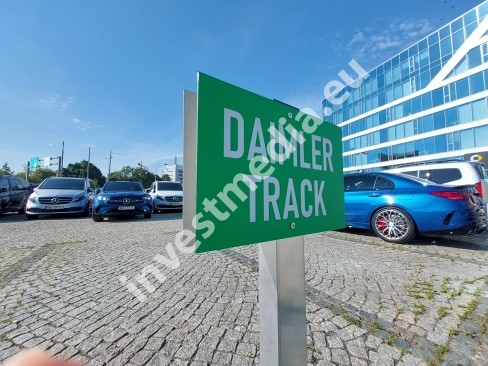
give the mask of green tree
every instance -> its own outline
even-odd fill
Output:
[[[140,182],[144,188],[148,188],[155,179],[155,175],[149,171],[143,165],[139,163],[138,167],[134,168],[129,166],[125,166],[119,171],[111,172],[111,178],[119,180],[127,180],[132,179]]]
[[[0,176],[7,175],[13,175],[14,173],[9,166],[7,162],[5,162],[0,170]]]
[[[165,181],[171,181],[171,177],[167,174],[163,174],[160,180]]]
[[[15,174],[15,176],[22,179],[26,179],[26,173],[25,171],[23,172],[19,172]]]
[[[70,177],[74,177],[85,178],[87,174],[87,170],[88,160],[82,160],[81,162],[73,163],[69,164],[63,171],[63,176]],[[98,167],[91,163],[90,162],[89,169],[89,178],[93,180],[96,186],[98,186],[98,184],[103,185],[105,182],[105,178]]]
[[[57,175],[55,174],[57,173],[50,169],[46,168],[41,168],[41,167],[31,172],[31,173],[28,179],[30,183],[37,184],[41,183],[45,178],[51,177]]]

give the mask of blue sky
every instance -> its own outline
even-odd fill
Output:
[[[107,174],[108,158],[112,150],[112,171],[141,162],[152,172],[163,164],[183,161],[183,118],[182,95],[184,89],[196,91],[196,73],[200,71],[269,98],[277,99],[300,108],[310,108],[320,111],[324,88],[343,69],[349,71],[348,61],[355,59],[366,71],[371,69],[478,4],[480,0],[342,1],[308,0],[299,1],[213,0],[201,1],[129,0],[5,0],[0,3],[0,164],[7,162],[15,172],[20,172],[30,157],[60,156],[63,140],[65,166],[88,158],[88,146],[91,151],[91,161]]]

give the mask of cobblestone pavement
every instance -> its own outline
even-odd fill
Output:
[[[95,224],[90,218],[61,218],[30,221],[19,215],[1,215],[0,223],[0,362],[26,347],[40,347],[55,355],[77,359],[92,365],[258,365],[259,359],[258,265],[256,245],[198,255],[182,253],[173,246],[174,252],[165,249],[181,228],[181,213],[153,215],[152,219],[113,220]],[[470,237],[423,237],[407,245],[392,245],[361,231],[336,231],[307,236],[305,246],[308,336],[308,365],[488,365],[488,233]],[[126,276],[128,285],[138,283],[135,279],[143,269],[149,273],[146,284],[138,288],[145,301],[141,302],[121,284],[119,277]],[[154,260],[157,253],[169,259],[165,259]]]

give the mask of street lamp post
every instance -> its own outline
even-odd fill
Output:
[[[114,153],[111,151],[110,150],[109,161],[108,170],[108,174],[107,178],[109,181],[111,172],[111,167],[112,155],[116,155],[127,156],[123,154]]]
[[[155,183],[157,182],[157,178],[156,173],[158,168],[165,166],[167,166],[167,164],[162,164],[164,165],[160,165],[156,167],[154,172],[155,180],[154,179]]]
[[[64,141],[62,141],[62,148],[61,155],[59,156],[57,156],[58,162],[58,168],[59,176],[62,176],[63,174],[64,150]],[[49,143],[50,147],[51,146],[55,145],[53,143]],[[57,159],[55,158],[50,158],[53,159]]]
[[[62,149],[60,161],[60,176],[63,176],[64,157],[64,141],[62,141]]]

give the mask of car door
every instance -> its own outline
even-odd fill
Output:
[[[374,174],[360,174],[356,175],[346,176],[345,181],[345,204],[346,226],[361,228],[369,228],[370,224],[369,221],[370,213],[378,204],[383,194],[383,193],[374,189],[376,177]]]
[[[7,208],[9,202],[10,188],[9,182],[7,177],[0,177],[0,212],[4,212]]]
[[[10,208],[13,212],[15,210],[19,210],[23,207],[24,199],[24,190],[22,185],[19,179],[15,178],[9,178],[10,183],[11,195],[11,199],[10,197],[11,203]]]

